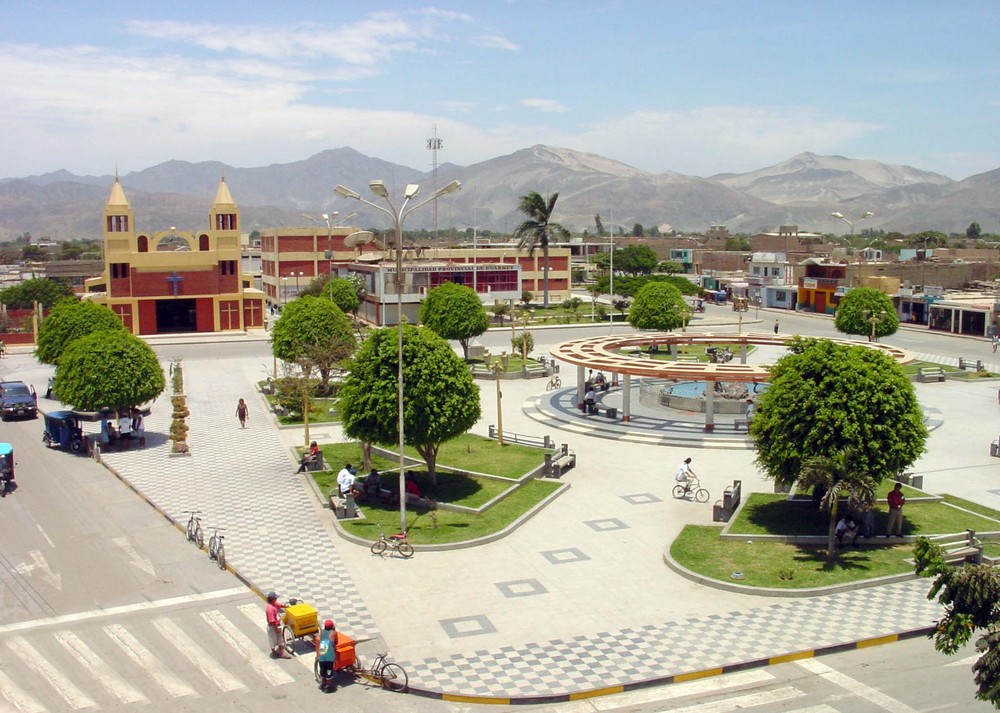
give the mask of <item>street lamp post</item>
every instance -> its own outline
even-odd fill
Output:
[[[387,215],[392,220],[395,231],[396,245],[396,264],[395,285],[397,300],[397,363],[399,479],[400,523],[401,533],[407,531],[406,514],[405,464],[404,453],[404,409],[403,390],[404,386],[403,363],[403,305],[402,294],[404,285],[403,272],[403,224],[407,216],[416,209],[442,196],[460,190],[462,184],[456,180],[436,191],[428,198],[408,208],[410,201],[416,198],[419,192],[419,184],[408,184],[405,189],[403,202],[397,211],[390,198],[383,180],[371,180],[368,186],[375,196],[384,200],[388,208],[363,198],[357,192],[339,184],[335,188],[335,192],[341,197],[355,199]]]
[[[296,299],[300,294],[300,287],[299,278],[305,275],[303,271],[293,271],[293,276],[295,277],[296,291]]]
[[[870,342],[877,342],[876,331],[876,326],[888,316],[885,310],[881,310],[877,313],[873,313],[872,311],[866,309],[862,311],[864,319],[871,325],[871,331],[869,337]]]
[[[840,212],[832,212],[830,216],[844,221],[849,225],[849,243],[854,234],[854,226],[863,220],[872,218],[875,214],[871,211],[867,211],[862,215],[853,221],[844,216],[844,214]]]
[[[288,278],[286,274],[286,276],[282,276],[282,307],[287,301],[287,282]]]
[[[332,219],[339,215],[339,212],[334,211],[329,214],[323,213],[321,216],[326,223],[328,235],[328,247],[325,256],[328,261],[332,261],[333,252],[332,247],[332,227],[333,223]]]

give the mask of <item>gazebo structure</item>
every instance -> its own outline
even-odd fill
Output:
[[[662,379],[706,382],[705,395],[705,431],[714,431],[715,399],[715,382],[759,383],[769,381],[771,376],[767,366],[746,363],[749,345],[786,347],[796,336],[789,334],[751,333],[740,334],[693,332],[672,333],[662,332],[591,337],[565,342],[551,348],[549,353],[556,359],[577,366],[577,396],[579,404],[583,402],[586,379],[585,369],[610,372],[612,385],[618,385],[618,376],[622,376],[622,421],[630,421],[631,377],[636,376]],[[739,362],[709,363],[677,360],[679,345],[724,344],[737,346]],[[832,341],[851,346],[863,346],[884,352],[900,363],[912,361],[913,355],[905,350],[887,345],[836,338],[826,338]],[[660,353],[669,352],[672,359],[662,360],[649,358],[650,348]]]

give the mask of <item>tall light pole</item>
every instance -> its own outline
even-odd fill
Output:
[[[325,256],[328,261],[332,261],[333,252],[332,247],[332,227],[333,223],[332,221],[340,212],[334,211],[329,214],[325,213],[320,215],[326,224],[328,235],[328,247]]]
[[[841,212],[835,212],[831,213],[831,217],[833,217],[842,220],[848,224],[850,232],[849,235],[849,243],[854,234],[854,226],[863,220],[872,218],[875,214],[871,211],[867,211],[862,215],[853,221],[849,219]]]
[[[396,239],[396,264],[395,285],[397,300],[397,365],[399,476],[400,530],[405,533],[407,529],[406,516],[405,462],[404,453],[404,407],[403,392],[404,386],[403,363],[403,305],[402,294],[404,285],[403,272],[403,224],[407,216],[416,209],[442,196],[460,190],[461,184],[456,180],[433,193],[431,197],[408,208],[410,201],[416,198],[419,192],[419,184],[408,184],[405,189],[403,202],[397,211],[390,198],[383,180],[371,180],[368,186],[375,196],[384,200],[388,208],[363,198],[357,192],[339,184],[335,188],[335,192],[341,197],[355,199],[389,216],[393,223]]]
[[[295,278],[296,288],[296,299],[300,294],[300,285],[299,281],[300,277],[304,276],[304,271],[293,271],[292,274]]]
[[[609,280],[609,287],[611,308],[609,314],[609,334],[613,333],[614,319],[614,293],[613,289],[614,269],[613,255],[614,253],[614,220],[612,211],[612,216],[611,231],[609,235],[610,255],[609,271],[610,275]]]
[[[287,276],[282,276],[282,307],[287,301],[287,281],[288,277]]]
[[[862,310],[863,317],[871,326],[871,331],[869,337],[869,342],[877,342],[876,329],[877,325],[888,316],[885,310],[880,310],[877,314],[867,309]]]

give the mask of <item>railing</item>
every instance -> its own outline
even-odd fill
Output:
[[[503,439],[505,443],[511,443],[550,450],[555,448],[554,443],[548,435],[542,437],[532,436],[505,431],[503,431]],[[489,427],[489,438],[496,440],[498,437],[496,427],[492,423]]]

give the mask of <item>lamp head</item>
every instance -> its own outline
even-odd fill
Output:
[[[831,212],[831,217],[834,217],[838,219],[844,219],[844,215],[842,213],[838,212],[833,212],[832,214]]]
[[[329,214],[325,213],[323,213],[322,215],[321,213],[321,218],[325,221],[329,221],[330,217]]]
[[[373,194],[382,198],[388,198],[388,191],[383,180],[373,180],[369,182],[369,187]]]
[[[454,180],[439,190],[435,193],[435,197],[446,195],[457,191],[461,189],[461,184],[459,180]]]
[[[408,184],[405,189],[404,193],[404,197],[406,200],[410,200],[414,198],[419,194],[420,186],[417,184]]]
[[[873,218],[875,214],[871,211],[867,211],[863,214],[862,219]]]
[[[345,198],[360,199],[360,194],[338,183],[334,190],[336,194],[340,196]]]

